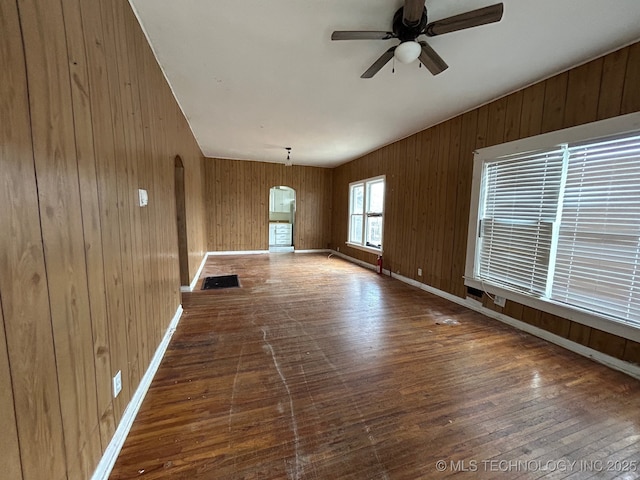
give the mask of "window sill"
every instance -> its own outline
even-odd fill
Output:
[[[372,247],[365,246],[358,244],[347,242],[345,242],[346,245],[353,248],[367,252],[372,253],[379,255],[382,255],[382,249],[379,249]]]
[[[520,304],[573,321],[577,323],[625,338],[636,342],[640,342],[640,329],[622,322],[615,319],[599,316],[591,312],[574,307],[570,307],[551,301],[529,296],[478,280],[474,278],[464,277],[464,285],[481,290],[492,295],[497,295]]]

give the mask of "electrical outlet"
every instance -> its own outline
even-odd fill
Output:
[[[113,395],[115,399],[119,394],[122,388],[122,380],[121,371],[118,371],[116,375],[113,378]]]
[[[421,278],[422,274],[422,270],[423,269],[419,268],[417,270],[418,277],[419,275]]]
[[[503,297],[496,295],[494,298],[494,304],[501,307],[504,307],[506,302],[506,299]]]

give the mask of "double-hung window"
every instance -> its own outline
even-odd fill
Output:
[[[637,337],[640,326],[640,115],[632,115],[539,137],[539,146],[535,138],[480,150],[476,155],[466,270],[465,284],[503,295],[513,300],[599,328],[609,330],[629,337],[630,329],[635,331],[632,336]]]
[[[351,183],[349,187],[349,209],[348,244],[377,252],[382,252],[384,205],[385,177],[381,176]]]

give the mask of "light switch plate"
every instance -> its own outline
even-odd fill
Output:
[[[122,380],[121,371],[118,371],[116,375],[113,378],[113,395],[115,399],[119,394],[122,388]]]
[[[148,194],[146,190],[142,189],[138,189],[139,197],[139,207],[143,207],[148,205]]]

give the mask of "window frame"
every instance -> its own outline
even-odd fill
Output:
[[[386,175],[381,175],[349,183],[348,196],[348,209],[347,238],[346,245],[354,248],[381,255],[383,251],[384,239],[384,205],[386,197]],[[382,183],[384,187],[382,211],[378,212],[369,211],[369,192],[372,184]],[[382,218],[381,233],[381,243],[379,248],[368,244],[367,239],[368,224],[370,218]],[[361,214],[357,213],[353,213],[353,189],[361,185],[363,189],[363,209]],[[351,237],[352,219],[353,215],[362,215],[361,225],[362,233],[362,238],[360,242],[356,241]]]
[[[565,318],[584,325],[601,330],[635,341],[640,341],[640,329],[612,318],[603,316],[576,306],[569,306],[546,299],[529,296],[499,285],[495,285],[479,279],[475,276],[477,240],[480,228],[479,221],[482,176],[485,163],[500,157],[544,149],[550,149],[569,143],[581,142],[613,135],[621,135],[640,130],[640,112],[634,113],[552,132],[511,142],[480,149],[474,152],[474,160],[472,182],[464,282],[466,286],[482,290],[493,295],[497,295],[530,307]]]

